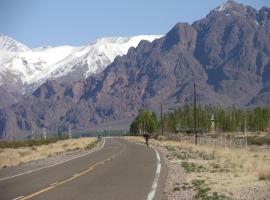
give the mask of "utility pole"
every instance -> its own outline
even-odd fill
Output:
[[[245,116],[244,128],[245,140],[245,146],[246,150],[248,147],[247,140],[247,136],[246,132],[247,120]]]
[[[30,122],[31,124],[31,136],[30,136],[32,140],[33,138],[33,123],[32,118]]]
[[[196,100],[196,85],[194,82],[194,124],[195,138],[195,143],[197,146],[197,141],[198,137],[197,132],[197,126],[196,128],[197,124],[197,115]]]
[[[72,136],[71,133],[71,125],[69,123],[69,136],[70,140]]]
[[[162,101],[160,104],[160,113],[161,127],[161,134],[164,135],[164,129],[163,120],[164,122],[163,116],[163,112]]]
[[[166,135],[166,114],[164,114],[163,120],[163,124],[164,128],[163,129],[164,134]]]
[[[46,128],[44,126],[43,131],[43,137],[45,141],[47,136],[46,132]]]
[[[25,122],[23,118],[22,120],[22,130],[24,133],[25,129]]]
[[[4,139],[6,142],[7,138],[7,134],[5,129],[4,134]]]

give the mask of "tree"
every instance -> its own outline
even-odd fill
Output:
[[[140,109],[138,114],[131,124],[130,129],[130,133],[134,135],[140,135],[146,133],[152,133],[157,130],[158,124],[157,117],[155,113],[147,110],[145,109]]]

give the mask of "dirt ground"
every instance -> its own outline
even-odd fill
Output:
[[[167,200],[189,200],[193,199],[210,200],[226,199],[239,200],[270,200],[270,154],[269,150],[259,151],[240,149],[231,149],[223,147],[200,145],[196,146],[185,142],[167,141],[160,141],[151,139],[149,143],[157,147],[164,157],[168,168],[168,175],[164,190]],[[127,137],[126,139],[136,142],[144,142],[143,137]]]

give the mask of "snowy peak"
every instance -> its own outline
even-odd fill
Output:
[[[132,37],[118,37],[102,38],[93,43],[94,44],[78,47],[69,46],[49,47],[41,47],[33,49],[30,49],[21,43],[16,41],[8,36],[0,35],[0,85],[7,85],[11,82],[14,86],[19,85],[20,86],[16,89],[22,93],[30,93],[46,81],[49,80],[67,81],[72,82],[86,79],[90,75],[102,71],[107,66],[112,63],[116,56],[126,54],[130,47],[136,47],[141,40],[153,41],[153,40],[161,37],[161,35],[144,35]]]
[[[61,46],[59,47],[51,48],[47,49],[43,49],[32,51],[22,52],[17,54],[11,59],[7,62],[3,64],[2,64],[1,68],[0,73],[5,74],[11,73],[16,74],[17,74],[19,78],[22,83],[27,85],[31,83],[32,83],[33,79],[38,78],[41,74],[45,74],[49,72],[50,66],[51,66],[64,59],[74,51],[77,49],[75,47],[67,46]]]
[[[236,2],[232,0],[229,0],[227,1],[221,5],[217,7],[214,11],[219,12],[227,12],[229,15],[229,12],[236,13],[245,13],[246,11],[246,9],[244,5],[236,3]]]
[[[0,34],[0,50],[4,51],[17,52],[26,52],[31,50],[28,47],[21,43],[15,40],[8,36]]]
[[[108,65],[113,62],[114,58],[119,55],[120,56],[121,56],[127,53],[128,49],[131,47],[137,47],[137,46],[142,40],[146,40],[151,42],[156,39],[161,37],[161,35],[139,35],[141,36],[127,37],[120,37],[102,38],[97,40],[94,44],[89,46],[89,54],[87,58],[87,63],[89,67],[89,69],[86,73],[86,78],[90,75],[97,72],[102,70]]]
[[[260,25],[265,26],[267,23],[269,27],[270,15],[270,8],[264,7],[263,7],[259,10],[257,10],[254,8],[250,6],[246,6],[242,4],[240,4],[232,0],[229,0],[224,3],[213,10],[207,15],[215,18],[218,16],[223,17],[224,15],[229,16],[245,17],[248,19],[253,19],[254,25],[255,23],[258,27]]]
[[[147,40],[151,42],[155,39],[162,37],[161,35],[139,35],[141,36],[127,37],[114,37],[102,38],[98,39],[93,44],[81,47],[71,53],[64,59],[54,64],[49,67],[47,72],[43,73],[31,80],[31,88],[35,88],[43,83],[49,79],[57,79],[61,82],[62,81],[76,81],[85,79],[91,75],[99,72],[105,69],[108,65],[112,63],[116,56],[121,56],[127,53],[128,49],[131,47],[136,47],[141,40]]]

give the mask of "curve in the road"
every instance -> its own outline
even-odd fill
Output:
[[[26,196],[21,196],[23,197],[19,199],[22,200],[27,200],[33,197],[50,190],[56,187],[64,184],[81,176],[87,173],[88,172],[92,171],[97,167],[102,165],[111,160],[115,158],[121,154],[125,151],[125,148],[118,153],[114,154],[114,155],[91,166],[86,170],[82,172],[74,174],[74,175],[67,179],[60,182],[57,182],[52,185],[51,185],[48,187],[40,190],[36,192]]]
[[[104,137],[104,139],[102,145],[98,148],[94,150],[92,150],[84,154],[74,157],[71,158],[66,160],[55,163],[51,165],[46,166],[38,168],[24,172],[20,173],[10,176],[2,178],[0,178],[0,182],[1,181],[17,177],[23,175],[27,174],[41,170],[52,167],[56,166],[60,164],[68,162],[75,159],[83,157],[100,150],[104,147],[106,141]]]
[[[128,142],[122,139],[111,139],[106,139],[106,146],[104,141],[101,151],[96,150],[95,153],[75,159],[75,158],[60,165],[61,163],[56,165],[41,169],[22,175],[0,181],[0,199],[74,199],[79,200],[90,199],[101,200],[105,199],[118,200],[136,200],[140,199],[145,200],[161,199],[163,185],[160,177],[164,178],[164,170],[161,171],[161,161],[159,153],[156,149]]]

